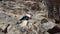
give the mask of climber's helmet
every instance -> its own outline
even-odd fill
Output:
[[[32,18],[33,15],[29,13],[28,13],[25,15],[29,17],[29,19],[33,19]]]

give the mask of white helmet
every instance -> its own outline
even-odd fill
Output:
[[[32,12],[31,14],[30,12],[25,15],[28,16],[30,18],[32,18],[33,14],[32,16]]]

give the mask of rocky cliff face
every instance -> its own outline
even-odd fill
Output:
[[[47,32],[48,29],[52,28],[57,24],[54,23],[55,22],[54,19],[49,19],[47,15],[48,15],[48,10],[47,9],[46,3],[43,1],[42,0],[13,0],[13,1],[10,1],[10,0],[3,0],[3,1],[0,1],[0,28],[1,28],[1,32],[2,32],[2,34],[4,33],[4,34],[43,34],[44,31],[47,34],[49,33]],[[26,13],[31,12],[33,14],[33,16],[31,20],[28,20],[28,23],[26,24],[26,26],[22,27],[19,24],[16,24],[17,22],[19,22],[19,19],[21,19]],[[7,28],[7,32],[5,33],[4,30]],[[48,25],[45,26],[44,23],[47,23]],[[11,24],[7,27],[8,24]],[[52,24],[52,26],[50,26]],[[53,25],[53,24],[55,24]],[[47,28],[47,29],[46,29]]]

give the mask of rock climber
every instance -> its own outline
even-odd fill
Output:
[[[25,26],[30,18],[31,20],[33,15],[31,13],[27,13],[26,15],[22,17],[19,21],[22,21],[19,23],[17,21],[17,24],[21,24],[19,25]]]
[[[28,14],[30,13],[27,14],[20,19],[20,21],[23,20],[27,20],[32,19],[32,14]]]

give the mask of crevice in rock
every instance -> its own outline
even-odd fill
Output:
[[[49,33],[52,34],[59,33],[60,31],[60,27],[59,29],[56,25],[54,28],[48,30]]]
[[[9,23],[3,31],[1,28],[2,32],[7,33],[7,29],[10,25]]]

